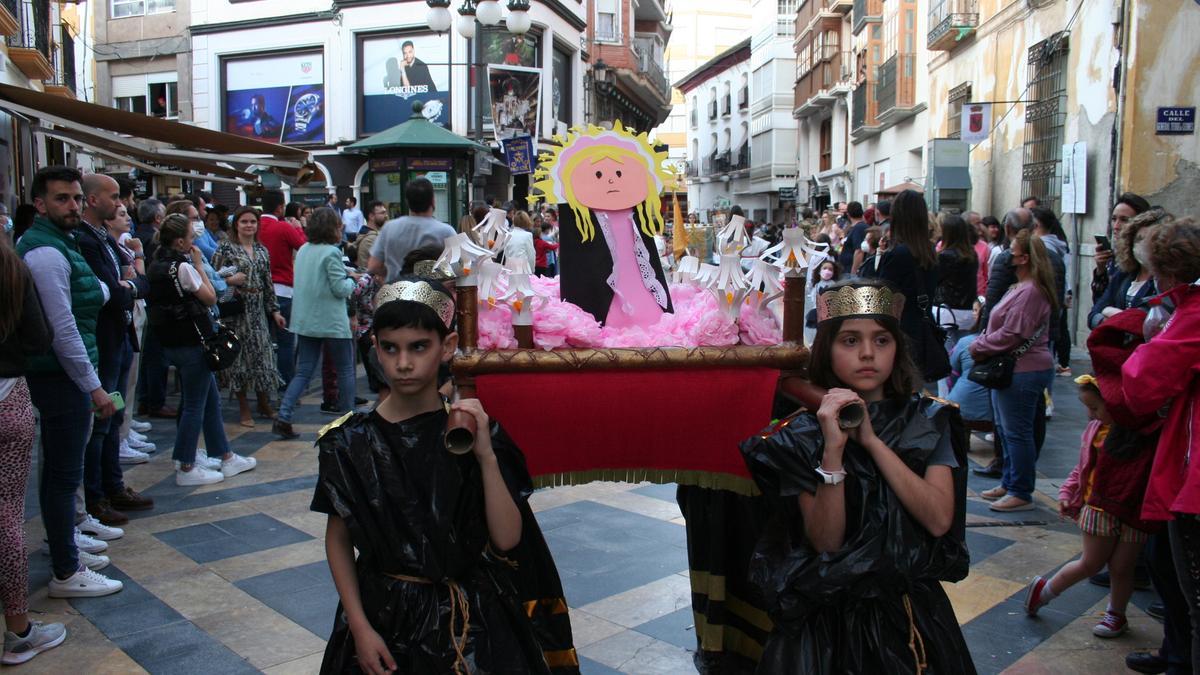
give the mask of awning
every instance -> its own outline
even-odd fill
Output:
[[[0,84],[0,107],[37,122],[32,126],[35,132],[58,139],[89,152],[109,157],[158,174],[197,178],[199,172],[207,180],[255,186],[259,181],[259,175],[217,164],[254,164],[272,167],[301,180],[310,172],[311,160],[307,151],[126,111],[26,89]]]
[[[923,187],[917,184],[910,182],[904,182],[876,192],[876,195],[885,196],[894,196],[906,190],[912,190],[918,193],[924,193]]]
[[[394,148],[404,148],[413,149],[422,148],[455,149],[486,152],[490,154],[491,149],[472,140],[454,133],[430,121],[420,114],[420,101],[414,104],[414,114],[406,121],[345,147],[345,151],[356,152]]]
[[[943,167],[933,167],[933,175],[934,183],[939,190],[968,190],[972,189],[972,185],[969,170],[965,167]]]

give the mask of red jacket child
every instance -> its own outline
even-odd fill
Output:
[[[1126,404],[1134,414],[1147,415],[1170,406],[1157,448],[1141,516],[1147,520],[1173,520],[1173,513],[1200,514],[1200,433],[1200,347],[1200,286],[1188,285],[1175,288],[1151,302],[1167,297],[1174,301],[1177,309],[1161,333],[1137,348],[1122,368],[1122,386]]]

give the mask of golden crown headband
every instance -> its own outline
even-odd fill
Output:
[[[905,302],[905,296],[887,287],[871,285],[846,285],[821,293],[817,301],[817,312],[818,324],[830,319],[856,317],[889,316],[899,320],[902,314]]]
[[[437,260],[422,260],[413,264],[413,273],[415,276],[442,281],[456,278],[453,274],[442,271],[436,269]]]
[[[416,302],[431,308],[448,329],[452,327],[455,315],[455,303],[447,293],[432,286],[427,280],[402,280],[383,286],[375,297],[375,305],[376,311],[386,303],[397,300]]]

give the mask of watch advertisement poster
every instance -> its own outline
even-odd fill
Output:
[[[312,52],[228,59],[224,61],[224,81],[225,131],[244,137],[286,144],[304,144],[323,143],[325,139],[325,95],[322,52]]]
[[[449,48],[449,38],[431,33],[406,33],[361,38],[359,44],[359,62],[361,66],[361,100],[359,134],[364,135],[379,132],[406,121],[413,115],[413,103],[419,100],[423,105],[421,114],[430,121],[446,128],[451,127]]]
[[[491,110],[496,139],[500,140],[526,135],[539,138],[539,112],[541,100],[541,74],[540,69],[525,67],[488,65],[489,90],[491,98]]]

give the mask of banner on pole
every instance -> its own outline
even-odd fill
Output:
[[[989,137],[992,125],[992,103],[972,103],[968,102],[963,104],[961,116],[962,123],[960,140],[973,145],[985,141]]]

